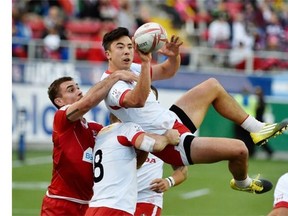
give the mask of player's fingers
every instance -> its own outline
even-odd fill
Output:
[[[173,41],[176,45],[179,40],[179,37],[177,36],[175,36]]]
[[[153,180],[152,180],[150,184],[150,185],[155,184],[159,184],[157,183],[161,182],[162,179],[158,178]]]

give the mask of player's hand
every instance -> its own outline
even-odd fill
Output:
[[[166,179],[158,178],[156,179],[154,179],[150,184],[150,189],[158,193],[161,193],[166,191],[170,188],[169,185],[169,184]]]
[[[158,53],[162,54],[169,57],[176,57],[178,56],[180,51],[180,47],[183,43],[179,37],[174,35],[172,35],[170,42],[168,40],[166,43],[159,51],[158,49]]]
[[[178,145],[180,141],[180,134],[178,130],[174,129],[168,129],[164,134],[167,138],[169,140],[169,144],[176,145]]]
[[[119,75],[119,80],[127,81],[128,82],[132,83],[134,81],[138,81],[138,76],[136,75],[132,72],[128,70],[118,70],[114,72],[116,75],[116,72],[118,77]]]
[[[132,37],[132,43],[134,47],[135,52],[136,52],[141,60],[142,63],[147,62],[149,62],[149,64],[152,60],[152,55],[151,51],[150,53],[145,53],[141,51],[138,49],[138,45],[135,41],[135,39],[136,38]]]

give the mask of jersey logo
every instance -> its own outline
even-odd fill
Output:
[[[151,163],[156,163],[156,158],[150,158],[148,156],[145,162],[148,163],[153,164]]]
[[[92,163],[93,159],[92,148],[90,147],[88,148],[84,151],[82,160],[89,163]]]

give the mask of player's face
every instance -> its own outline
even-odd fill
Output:
[[[109,69],[110,71],[121,70],[127,70],[129,69],[134,57],[134,51],[133,44],[130,38],[126,36],[124,36],[114,41],[113,42],[110,47],[110,50],[107,50],[106,54],[107,58],[109,61]]]
[[[78,85],[78,84],[73,81],[65,81],[67,82],[63,82],[60,86],[60,93],[61,97],[59,98],[61,101],[63,106],[64,105],[71,104],[79,100],[83,97],[83,94]]]

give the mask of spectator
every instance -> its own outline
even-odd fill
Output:
[[[246,47],[249,49],[253,49],[254,43],[254,37],[247,32],[246,27],[244,20],[244,15],[241,13],[239,13],[234,16],[234,19],[232,23],[232,39],[231,46],[232,48],[237,47],[241,43],[243,43],[244,47]]]
[[[81,19],[86,19],[84,18],[93,19],[100,19],[99,0],[82,0],[77,2],[79,2],[79,10],[77,14],[78,14],[77,16]]]
[[[136,30],[137,26],[136,19],[134,15],[132,10],[130,1],[128,0],[120,0],[119,3],[119,9],[117,17],[117,20],[118,26],[126,27],[132,35]]]
[[[151,22],[151,12],[150,14],[151,9],[148,4],[141,3],[139,7],[138,13],[135,15],[136,17],[137,28],[144,24],[144,23]]]
[[[27,44],[24,44],[28,42],[32,39],[32,31],[28,24],[27,23],[29,19],[28,14],[23,11],[21,11],[16,7],[18,6],[13,6],[12,11],[12,36],[22,40],[22,42],[18,43],[12,42],[12,56],[14,57],[27,58]]]
[[[57,28],[55,27],[50,27],[47,31],[46,35],[43,39],[44,47],[43,51],[43,56],[44,58],[53,59],[57,59],[57,60],[61,59],[60,51],[60,47],[61,39]]]
[[[265,47],[265,22],[262,11],[259,7],[258,2],[254,1],[249,2],[244,4],[244,12],[245,22],[249,32],[252,34],[255,39],[255,44],[254,49],[259,50],[263,50]]]
[[[215,13],[215,18],[210,24],[208,27],[208,38],[209,42],[212,47],[221,48],[230,48],[230,38],[231,34],[230,27],[229,22],[228,24],[226,13],[220,11],[216,15]]]
[[[281,43],[283,39],[284,41],[285,36],[284,35],[284,31],[281,25],[278,17],[277,14],[273,13],[272,13],[269,21],[266,26],[266,46],[267,50],[278,51],[280,51],[282,48]]]
[[[99,0],[99,10],[100,20],[103,21],[109,20],[110,21],[115,21],[117,18],[118,14],[118,10],[117,5],[113,5],[116,3],[114,2],[118,3],[118,1],[108,0]]]
[[[66,47],[61,47],[61,40],[65,40],[67,39],[64,26],[64,18],[62,14],[62,9],[61,9],[57,6],[51,6],[48,11],[48,15],[44,17],[45,31],[43,32],[43,36],[42,36],[44,44],[43,56],[41,56],[45,58],[58,59],[67,59],[67,53],[68,51]]]
[[[28,114],[26,108],[22,107],[24,108],[22,108],[18,110],[17,127],[19,135],[18,144],[18,159],[23,162],[25,160],[26,142],[26,134],[27,128]]]
[[[239,41],[237,46],[233,47],[229,52],[228,61],[230,66],[237,69],[242,69],[242,70],[246,68],[246,64],[249,60],[253,62],[252,57],[253,59],[253,52],[251,48],[249,47],[245,47],[245,44],[241,41]]]

